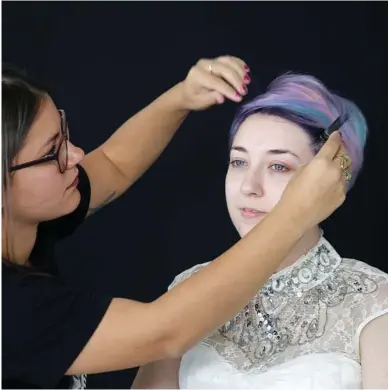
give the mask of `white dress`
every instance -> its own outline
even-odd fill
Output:
[[[361,331],[367,323],[384,314],[388,314],[388,274],[357,260],[342,258],[322,235],[317,245],[295,263],[273,275],[245,309],[227,323],[185,354],[182,358],[179,373],[179,388],[242,388],[298,390],[325,389],[361,389],[361,370],[359,350],[359,339]],[[177,276],[170,288],[198,271],[209,263],[193,267]]]

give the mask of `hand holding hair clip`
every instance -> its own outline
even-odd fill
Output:
[[[340,129],[348,119],[348,115],[345,114],[343,117],[339,116],[328,128],[324,130],[320,137],[323,142],[326,142],[332,133]],[[346,182],[351,182],[352,175],[349,170],[351,167],[352,162],[350,156],[344,150],[343,155],[335,156],[341,160],[341,169],[343,170]]]
[[[348,119],[348,115],[346,113],[343,117],[339,116],[328,128],[324,130],[320,138],[325,143],[333,132],[339,130],[344,124]]]

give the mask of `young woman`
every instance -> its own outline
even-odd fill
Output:
[[[157,362],[141,368],[133,385],[134,388],[215,388],[310,389],[388,388],[388,275],[360,261],[341,257],[324,237],[318,224],[306,231],[298,242],[285,256],[277,270],[257,292],[242,311],[180,358]],[[230,166],[225,180],[226,200],[231,220],[242,238],[267,221],[270,212],[276,208],[288,184],[300,167],[310,162],[322,146],[321,131],[338,117],[344,123],[339,129],[352,163],[346,165],[347,191],[352,187],[362,166],[367,132],[366,122],[360,110],[351,102],[329,92],[319,80],[310,76],[287,74],[275,80],[266,92],[243,106],[232,125],[230,135]],[[202,263],[176,277],[173,286],[207,266]]]
[[[152,303],[143,303],[67,287],[58,273],[54,259],[54,246],[58,240],[72,233],[88,214],[119,196],[135,182],[162,152],[190,110],[202,110],[227,99],[240,102],[249,82],[248,68],[242,60],[232,57],[221,57],[213,60],[200,60],[190,71],[185,79],[125,123],[101,146],[85,156],[82,150],[71,143],[65,111],[58,109],[46,91],[18,72],[2,69],[2,145],[3,193],[2,216],[2,271],[3,305],[2,372],[3,388],[41,388],[86,387],[86,374],[129,368],[162,359],[177,357],[241,309],[279,265],[281,261],[308,229],[328,216],[345,200],[345,177],[340,163],[345,157],[338,132],[334,133],[314,161],[301,170],[267,220],[238,244],[214,261],[210,267]]]

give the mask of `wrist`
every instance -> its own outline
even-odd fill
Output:
[[[170,97],[170,101],[172,105],[175,110],[187,115],[190,111],[185,92],[183,82],[179,82],[166,93],[168,93]]]

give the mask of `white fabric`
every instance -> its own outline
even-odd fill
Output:
[[[328,353],[305,355],[273,367],[268,371],[260,374],[239,372],[235,369],[212,349],[205,345],[199,345],[188,352],[182,359],[179,374],[179,380],[180,388],[197,389],[206,388],[239,389],[237,388],[283,390],[296,389],[300,390],[323,389],[359,389],[361,381],[360,365],[352,360],[338,354]]]
[[[326,239],[322,236],[316,246],[290,266],[273,275],[243,311],[184,355],[180,366],[179,379],[181,388],[221,388],[312,389],[348,389],[361,388],[361,369],[359,351],[359,337],[366,324],[388,311],[388,275],[377,269],[359,261],[351,259],[342,259]],[[170,288],[207,265],[206,263],[194,267],[177,276]]]

